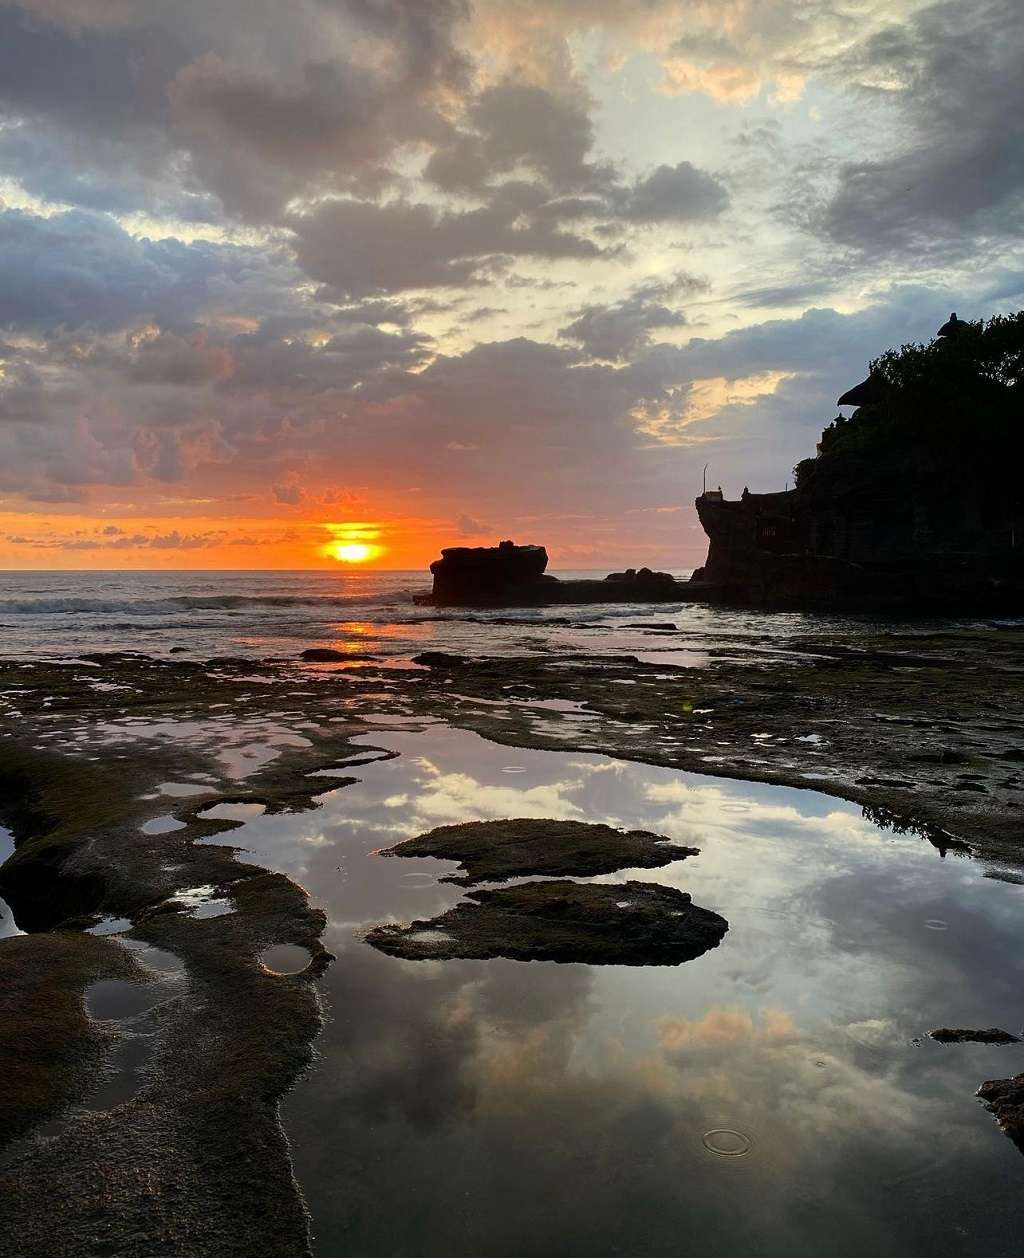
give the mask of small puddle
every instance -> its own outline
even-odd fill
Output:
[[[212,786],[195,782],[164,782],[157,787],[161,794],[172,797],[189,798],[207,794],[214,793],[216,788]]]
[[[105,1112],[132,1099],[141,1088],[144,1069],[152,1054],[157,1030],[152,1011],[170,994],[167,984],[183,968],[179,957],[140,941],[125,938],[120,941],[152,975],[151,980],[136,983],[119,980],[101,980],[90,985],[84,993],[86,1012],[96,1021],[117,1023],[118,1038],[112,1049],[107,1069],[100,1075],[96,1089],[81,1103],[81,1108],[94,1112]]]
[[[127,982],[123,980],[100,980],[90,985],[85,992],[86,1010],[92,1018],[103,1021],[130,1019],[152,1007],[158,999],[152,984]]]
[[[301,946],[286,944],[270,946],[260,954],[259,961],[267,970],[280,975],[294,975],[307,969],[312,959],[310,952]]]
[[[132,928],[131,919],[106,917],[88,929],[86,933],[99,936],[116,935]]]
[[[229,898],[219,895],[216,888],[211,885],[204,885],[177,891],[168,902],[182,906],[188,915],[198,919],[205,919],[225,915],[235,911],[234,901]]]
[[[260,816],[266,812],[266,805],[258,802],[224,802],[204,809],[197,814],[200,819],[207,820],[225,820],[248,821]]]
[[[9,905],[0,897],[0,939],[16,936],[25,933],[19,930]],[[15,848],[10,832],[4,828],[0,826],[0,864],[4,863],[14,852]]]
[[[146,835],[159,835],[172,832],[186,828],[186,823],[168,814],[152,818],[144,823],[141,827],[141,832]]]

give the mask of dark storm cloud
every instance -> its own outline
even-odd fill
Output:
[[[890,100],[907,128],[901,142],[875,159],[846,164],[824,218],[824,228],[831,239],[865,249],[964,252],[977,234],[1014,235],[1024,223],[1024,29],[1018,0],[987,0],[979,4],[940,3],[866,40],[839,63],[832,71],[871,95]]]

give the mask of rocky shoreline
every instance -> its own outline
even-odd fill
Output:
[[[1024,632],[1014,628],[911,634],[783,634],[746,647],[713,649],[700,667],[678,667],[626,657],[568,657],[549,651],[513,658],[467,660],[434,652],[407,669],[372,662],[220,659],[196,663],[115,653],[77,660],[0,663],[5,734],[0,738],[0,821],[13,832],[17,852],[0,870],[0,893],[27,934],[0,941],[6,980],[0,1077],[13,1084],[0,1097],[0,1136],[8,1145],[0,1172],[13,1256],[185,1253],[300,1255],[309,1252],[308,1223],[275,1110],[279,1100],[309,1063],[321,1016],[314,980],[331,961],[320,940],[324,918],[289,878],[257,868],[213,840],[241,822],[206,815],[213,804],[250,804],[272,813],[307,809],[321,792],[356,780],[371,716],[403,720],[439,719],[509,746],[588,751],[711,775],[801,787],[853,800],[874,818],[950,854],[983,860],[991,877],[1024,881],[1020,818],[1024,768],[1024,717],[1007,696],[1017,693],[1024,668]],[[179,958],[180,972],[157,992],[152,1051],[135,1096],[105,1112],[82,1108],[115,1043],[115,1028],[88,1015],[83,995],[95,982],[155,983],[144,957],[93,931],[110,918],[132,919],[131,940]],[[298,975],[275,974],[259,961],[266,947],[284,943],[305,947],[311,963]],[[186,889],[230,909],[205,918],[186,910]],[[146,833],[165,814],[175,828]]]

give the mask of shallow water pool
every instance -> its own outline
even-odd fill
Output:
[[[1024,1018],[1024,888],[988,877],[983,865],[875,827],[856,807],[812,792],[719,780],[591,755],[503,748],[466,733],[437,726],[420,732],[374,731],[367,741],[401,754],[357,769],[360,783],[331,793],[311,813],[257,818],[225,838],[302,883],[330,918],[325,943],[339,958],[321,982],[331,1018],[317,1044],[319,1062],[284,1103],[284,1117],[321,1258],[647,1256],[708,1252],[764,1256],[1007,1255],[1018,1253],[1022,1157],[972,1095],[983,1080],[1024,1071],[1024,1046],[942,1045],[921,1037],[941,1025],[1019,1029]],[[461,890],[435,880],[455,866],[431,859],[383,859],[373,852],[441,824],[513,816],[556,817],[655,830],[702,853],[658,870],[622,871],[599,881],[641,880],[677,886],[728,919],[730,929],[719,947],[681,966],[636,968],[495,961],[402,961],[379,954],[362,941],[378,921],[430,919],[459,901]]]

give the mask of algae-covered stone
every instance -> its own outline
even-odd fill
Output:
[[[437,918],[408,925],[382,925],[369,932],[366,941],[384,953],[409,959],[487,959],[499,957],[525,961],[537,960],[626,965],[675,965],[695,958],[721,943],[729,923],[716,913],[693,904],[689,894],[670,888],[633,881],[619,884],[580,884],[565,880],[526,883],[506,888],[470,892],[467,899]]]
[[[458,861],[464,876],[449,875],[441,880],[466,885],[482,881],[501,881],[525,875],[598,875],[628,868],[656,868],[698,853],[698,849],[674,844],[665,837],[643,830],[623,831],[606,825],[547,819],[519,818],[442,826],[383,851],[381,855],[405,857],[436,857]]]

